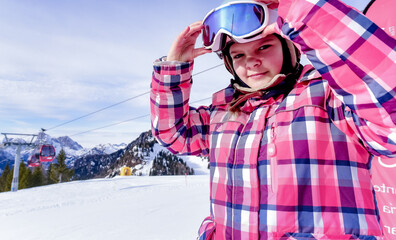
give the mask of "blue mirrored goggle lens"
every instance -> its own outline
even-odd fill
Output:
[[[204,46],[208,46],[212,45],[217,32],[221,29],[225,30],[229,32],[234,36],[242,36],[248,34],[253,31],[261,27],[265,19],[265,14],[264,10],[260,5],[247,3],[235,4],[224,7],[217,10],[212,13],[204,20],[203,39]]]

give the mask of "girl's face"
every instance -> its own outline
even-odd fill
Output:
[[[282,46],[280,41],[275,35],[270,35],[266,37],[252,42],[244,43],[234,43],[230,48],[230,55],[233,63],[234,69],[239,78],[251,88],[256,89],[272,79],[275,75],[279,74],[282,68],[283,58]]]

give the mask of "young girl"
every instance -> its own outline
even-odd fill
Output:
[[[371,159],[376,156],[396,157],[396,65],[396,41],[360,13],[337,0],[260,0],[272,7],[278,7],[279,17],[276,24],[265,27],[259,40],[238,42],[232,33],[222,32],[225,37],[220,45],[227,68],[235,78],[228,87],[214,94],[212,104],[207,107],[191,108],[188,103],[192,83],[191,74],[194,58],[211,51],[204,48],[194,48],[197,37],[205,26],[200,22],[192,24],[178,36],[165,59],[155,62],[151,94],[152,130],[158,141],[175,153],[210,156],[210,216],[204,220],[199,230],[199,239],[383,239],[379,216],[370,175]],[[296,48],[307,56],[312,64],[301,69]]]

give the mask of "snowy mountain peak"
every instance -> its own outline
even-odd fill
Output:
[[[52,139],[53,143],[54,144],[58,143],[61,148],[68,148],[72,150],[79,151],[77,150],[82,150],[83,148],[82,146],[70,138],[71,137],[65,136],[60,136],[62,137],[54,138]]]
[[[20,138],[7,138],[7,141],[4,137],[2,143],[27,143],[27,140]]]
[[[128,145],[124,143],[118,144],[112,144],[108,143],[106,144],[100,144],[91,149],[84,153],[84,155],[99,155],[110,154],[115,152],[126,147]]]

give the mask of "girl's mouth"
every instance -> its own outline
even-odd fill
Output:
[[[266,75],[267,72],[262,72],[264,73],[259,73],[248,75],[248,78],[254,79],[258,79],[261,78]]]

